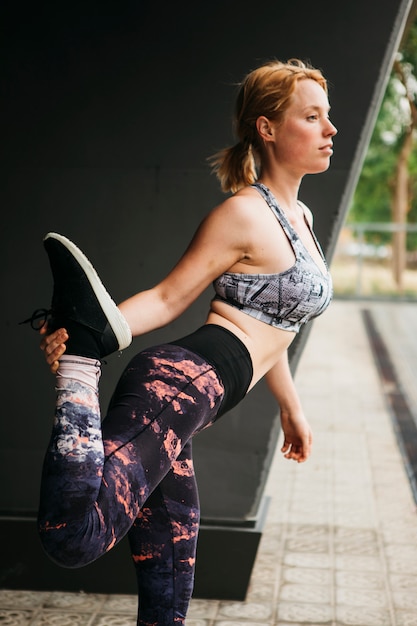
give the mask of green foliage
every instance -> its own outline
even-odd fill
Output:
[[[407,105],[405,86],[402,81],[406,78],[408,93],[415,100],[417,89],[417,19],[413,24],[398,55],[399,68],[394,67],[391,74],[370,142],[348,217],[348,224],[354,222],[391,222],[391,197],[393,191],[398,157],[410,120],[410,109]],[[417,222],[417,151],[415,146],[409,161],[411,206],[408,217],[409,222]],[[383,233],[368,233],[367,240],[375,243],[390,241],[391,235]],[[408,236],[408,248],[417,249],[417,236],[413,234]]]

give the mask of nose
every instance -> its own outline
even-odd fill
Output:
[[[328,124],[327,135],[332,136],[336,135],[338,131],[337,129],[330,120],[331,119],[327,119]]]

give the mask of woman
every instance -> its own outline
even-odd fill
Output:
[[[272,61],[249,73],[241,84],[236,105],[237,144],[216,155],[212,161],[224,191],[233,193],[204,219],[184,255],[164,280],[151,289],[136,294],[116,307],[86,257],[66,238],[51,232],[44,240],[54,278],[54,291],[48,324],[43,324],[41,346],[52,372],[56,373],[57,413],[43,471],[39,525],[42,542],[51,558],[65,567],[80,567],[99,557],[128,533],[139,586],[138,625],[183,624],[192,592],[199,509],[191,452],[191,437],[234,406],[264,376],[279,405],[284,439],[282,450],[286,458],[304,463],[310,453],[313,438],[290,374],[287,351],[301,325],[324,310],[331,300],[331,281],[325,261],[313,232],[311,212],[297,198],[303,175],[324,172],[329,165],[335,128],[330,121],[326,82],[321,72],[293,59],[287,63]],[[101,428],[97,386],[101,359],[111,352],[128,346],[132,338],[166,325],[178,317],[213,282],[215,293],[204,326],[185,338],[145,350],[133,357],[120,379]]]

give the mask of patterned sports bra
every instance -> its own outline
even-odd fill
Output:
[[[281,225],[293,249],[295,256],[295,263],[289,269],[277,274],[251,274],[226,272],[216,279],[213,284],[216,293],[214,300],[222,301],[257,319],[275,327],[289,331],[298,332],[301,326],[324,311],[329,304],[332,297],[332,282],[322,250],[311,228],[310,232],[328,270],[325,274],[318,266],[287,219],[270,190],[262,184],[256,183],[252,186],[258,190],[273,212]]]

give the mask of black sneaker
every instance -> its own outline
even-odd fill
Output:
[[[51,332],[61,327],[67,330],[69,336],[66,353],[98,359],[125,348],[130,345],[132,338],[130,329],[124,317],[106,290],[91,263],[76,245],[64,236],[51,232],[44,237],[44,246],[48,255],[54,281],[53,294],[50,315],[48,319],[48,331]]]

